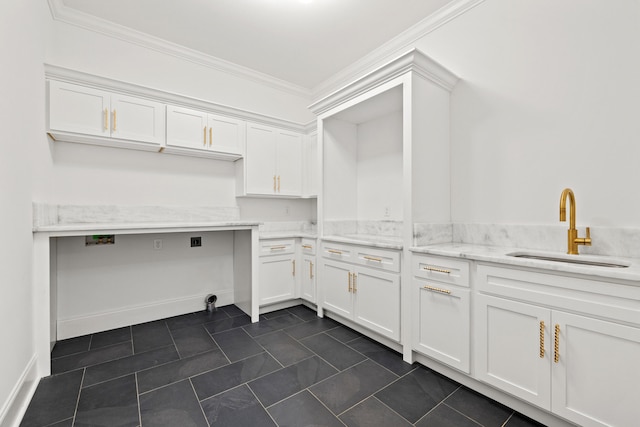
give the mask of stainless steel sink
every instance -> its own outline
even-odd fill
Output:
[[[505,255],[518,258],[521,258],[556,262],[575,264],[589,266],[615,268],[626,268],[630,266],[628,262],[619,260],[611,261],[604,259],[604,257],[600,257],[576,255],[567,255],[532,252],[512,252]]]

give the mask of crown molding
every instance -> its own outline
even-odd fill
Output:
[[[415,43],[420,39],[450,21],[465,13],[486,0],[454,0],[416,24],[344,69],[340,71],[311,90],[314,99],[322,98],[364,75],[384,63],[388,63],[401,54],[413,48]]]
[[[94,88],[148,99],[159,102],[208,112],[253,122],[285,129],[292,131],[306,133],[311,123],[307,124],[298,123],[287,120],[211,102],[206,100],[191,97],[131,83],[116,80],[50,64],[44,64],[45,72],[45,78]]]
[[[311,90],[240,65],[170,42],[88,14],[79,11],[66,6],[62,0],[48,0],[49,5],[53,19],[62,22],[146,48],[185,60],[255,82],[292,94],[309,98],[311,94]]]

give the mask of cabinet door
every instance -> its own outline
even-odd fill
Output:
[[[246,193],[253,194],[273,195],[277,194],[277,178],[275,161],[276,157],[277,136],[276,131],[272,128],[255,124],[247,123],[245,166],[246,186]]]
[[[200,111],[169,105],[167,108],[167,133],[166,142],[167,146],[172,146],[202,150],[206,150],[208,145],[207,118],[207,114]]]
[[[244,137],[244,128],[245,124],[243,121],[227,117],[209,114],[208,117],[209,135],[209,149],[215,151],[229,153],[242,154],[242,141]]]
[[[110,105],[110,94],[107,92],[85,87],[51,80],[49,84],[49,130],[71,132],[89,135],[109,137],[110,133],[111,114]]]
[[[440,361],[466,373],[470,373],[470,290],[426,280],[414,279],[413,287],[414,308],[417,317],[414,322],[414,335],[413,346],[414,350]]]
[[[353,305],[351,287],[351,270],[348,264],[322,259],[321,285],[324,293],[323,304],[325,308],[349,319],[352,319]]]
[[[304,159],[303,163],[304,185],[303,194],[308,197],[315,197],[318,193],[317,187],[318,177],[318,164],[317,141],[317,134],[315,133],[306,137],[306,142],[304,148]]]
[[[399,275],[362,267],[356,267],[353,288],[353,292],[355,296],[354,311],[354,320],[366,327],[396,341],[400,341],[400,282]]]
[[[114,138],[124,139],[161,145],[165,138],[165,108],[164,104],[139,98],[117,94],[112,94],[111,99],[111,136]]]
[[[288,255],[282,256],[260,257],[259,273],[260,277],[259,304],[264,305],[289,300],[295,298],[295,257]]]
[[[278,138],[276,158],[276,168],[278,177],[277,194],[289,196],[302,196],[302,135],[295,133],[278,131]]]
[[[310,302],[315,303],[316,299],[316,288],[315,284],[316,280],[315,276],[316,274],[315,256],[302,255],[302,267],[300,272],[301,284],[301,297]]]
[[[536,306],[479,294],[474,297],[476,302],[475,341],[476,348],[475,369],[477,378],[485,382],[549,411],[551,402],[550,365],[552,356],[550,339],[551,317],[549,310]]]
[[[640,362],[640,329],[562,312],[553,311],[553,325],[559,326],[559,347],[558,362],[552,362],[552,412],[583,426],[615,426],[619,427],[637,425],[640,418],[640,370],[638,366]]]

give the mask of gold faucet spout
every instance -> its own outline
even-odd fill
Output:
[[[587,226],[586,231],[586,238],[578,238],[578,232],[575,225],[576,221],[576,205],[574,193],[571,189],[566,188],[561,192],[560,203],[560,221],[566,221],[566,203],[568,198],[570,203],[569,207],[570,211],[570,216],[568,234],[568,254],[579,254],[578,249],[578,245],[591,245],[590,230]]]

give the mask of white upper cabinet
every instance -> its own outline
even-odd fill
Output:
[[[51,80],[49,84],[49,110],[48,133],[56,140],[156,151],[159,150],[165,139],[165,105],[151,100],[119,94],[78,85]]]
[[[247,123],[246,130],[246,151],[244,161],[238,164],[238,195],[251,196],[269,196],[302,197],[302,134],[253,123]]]
[[[245,133],[245,125],[244,121],[227,117],[211,114],[201,111],[171,105],[167,107],[167,132],[166,145],[164,151],[168,153],[215,158],[225,160],[236,160],[242,156],[242,145]]]
[[[305,140],[303,152],[303,197],[317,197],[318,191],[317,187],[319,170],[318,165],[318,155],[317,132],[313,132],[305,136]]]

